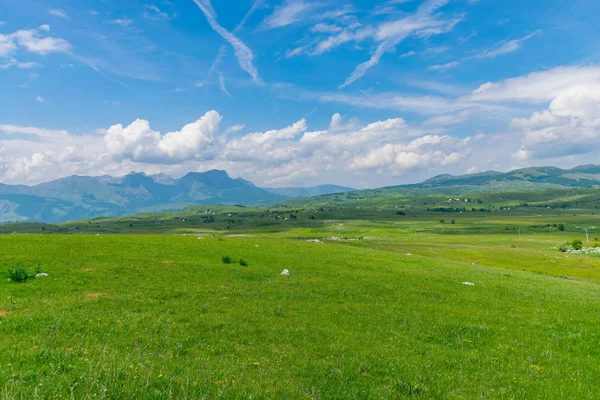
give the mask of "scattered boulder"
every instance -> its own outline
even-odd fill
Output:
[[[284,269],[281,273],[282,276],[288,276],[290,275],[290,271],[288,269]]]
[[[406,256],[412,256],[412,254],[411,253],[407,253]]]
[[[37,273],[35,277],[38,278],[42,277],[46,277],[50,275],[47,273]]]
[[[324,243],[321,240],[317,239],[310,239],[308,240],[307,241],[307,242],[312,243]]]
[[[466,281],[462,283],[463,285],[468,286],[475,286],[475,284],[471,282],[466,282]]]

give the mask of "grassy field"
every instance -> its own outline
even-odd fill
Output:
[[[528,214],[520,210],[485,213],[445,213],[441,224],[439,214],[423,213],[420,217],[398,216],[392,209],[372,212],[373,218],[330,219],[322,216],[336,211],[301,211],[294,220],[277,219],[280,225],[264,227],[239,224],[239,228],[179,223],[169,227],[170,231],[151,235],[51,235],[17,234],[0,236],[0,266],[2,271],[19,266],[50,275],[19,284],[8,281],[7,273],[0,283],[0,395],[4,398],[174,398],[399,399],[403,398],[488,399],[557,398],[600,399],[600,257],[561,253],[555,248],[576,237],[586,239],[582,227],[600,226],[600,219],[591,208],[588,212],[540,209]],[[246,260],[248,265],[222,263],[222,256]],[[186,217],[168,214],[156,219],[180,221]],[[232,220],[232,209],[223,209],[220,218]],[[290,269],[291,276],[281,276],[282,269]],[[317,237],[324,243],[306,242]]]

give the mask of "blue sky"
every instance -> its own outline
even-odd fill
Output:
[[[600,2],[589,0],[502,1],[482,0],[395,0],[365,1],[313,0],[129,1],[5,0],[0,13],[0,165],[0,182],[32,184],[68,175],[124,174],[132,170],[177,175],[216,167],[266,186],[299,186],[328,183],[368,187],[414,182],[442,172],[455,174],[541,165],[570,166],[598,162],[600,131],[600,27]]]

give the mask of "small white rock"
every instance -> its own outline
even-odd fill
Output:
[[[36,273],[36,278],[45,277],[49,276],[49,274],[47,273],[38,273],[37,275]]]
[[[412,256],[412,254],[411,253],[407,253],[406,256]]]
[[[284,269],[281,273],[282,276],[288,276],[290,275],[290,271],[288,269]]]
[[[475,286],[475,284],[471,282],[463,282],[462,284],[466,286]]]

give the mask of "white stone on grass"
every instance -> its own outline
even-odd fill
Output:
[[[49,276],[49,274],[47,273],[38,273],[37,275],[36,273],[36,278],[45,277]]]
[[[281,273],[282,276],[288,276],[290,275],[290,271],[288,269],[284,269]]]
[[[475,284],[471,282],[463,282],[462,284],[466,286],[475,286]]]

